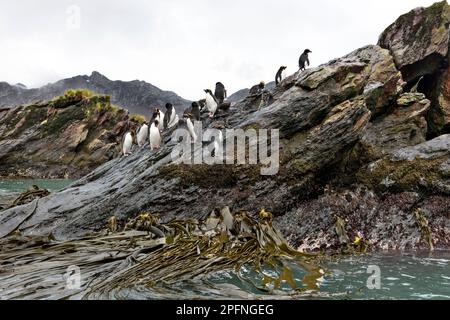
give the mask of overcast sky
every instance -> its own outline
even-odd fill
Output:
[[[171,90],[188,99],[198,99],[203,96],[202,90],[208,87],[212,89],[217,81],[222,81],[230,93],[242,88],[248,87],[262,80],[272,81],[279,66],[288,65],[288,73],[296,72],[299,54],[307,47],[313,51],[310,57],[313,66],[326,62],[367,44],[376,44],[379,34],[400,15],[416,7],[431,5],[435,0],[272,0],[127,0],[0,0],[0,81],[15,83],[21,82],[30,87],[36,87],[65,78],[97,70],[113,80],[144,80],[166,90]]]

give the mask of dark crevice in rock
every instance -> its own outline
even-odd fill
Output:
[[[435,76],[439,75],[440,71],[445,69],[448,67],[448,63],[447,59],[443,59],[442,55],[437,53],[433,53],[421,60],[413,64],[404,66],[400,70],[402,73],[404,80],[408,83],[405,89],[412,88],[422,76]]]

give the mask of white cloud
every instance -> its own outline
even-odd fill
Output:
[[[23,0],[19,1],[1,1],[0,6],[0,80],[12,83],[22,82],[29,86],[35,87],[63,78],[98,70],[112,79],[131,80],[139,79],[147,81],[163,89],[172,90],[189,99],[199,99],[202,95],[202,89],[213,86],[218,81],[224,82],[230,93],[263,80],[271,81],[280,65],[287,65],[289,73],[296,71],[298,55],[307,47],[312,50],[311,61],[314,66],[343,55],[363,45],[376,43],[380,33],[401,14],[419,6],[429,6],[434,0],[373,1],[349,0],[316,0],[312,1],[278,0],[215,1],[203,0],[133,0],[129,1],[109,0]],[[67,28],[67,9],[72,4],[81,8],[81,29],[73,30]]]

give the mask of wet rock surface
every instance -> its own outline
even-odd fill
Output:
[[[221,128],[226,138],[225,129],[278,129],[280,137],[279,172],[273,176],[264,176],[260,174],[261,165],[185,165],[172,162],[171,153],[175,145],[170,139],[172,132],[164,132],[164,145],[160,150],[150,151],[148,145],[134,151],[131,156],[115,159],[103,165],[64,190],[24,206],[0,212],[0,238],[19,230],[28,235],[52,233],[57,239],[72,239],[103,228],[112,215],[125,222],[143,212],[159,213],[164,221],[179,217],[204,219],[216,208],[228,206],[234,211],[245,210],[255,214],[263,208],[274,214],[276,224],[293,245],[304,251],[337,250],[351,246],[356,235],[362,235],[370,249],[450,248],[450,210],[450,161],[449,136],[430,132],[434,125],[429,116],[435,102],[434,97],[426,88],[441,72],[435,69],[414,88],[407,74],[405,79],[403,65],[413,66],[420,75],[425,68],[428,47],[418,53],[416,61],[407,55],[404,62],[396,58],[396,52],[402,48],[406,52],[436,40],[419,38],[417,43],[407,44],[402,40],[415,41],[404,34],[413,30],[406,26],[411,20],[402,18],[382,36],[386,49],[376,46],[367,46],[326,64],[290,76],[270,92],[269,99],[264,95],[250,96],[234,104],[228,112],[221,111],[212,119],[203,116],[203,128]],[[441,43],[447,43],[444,36],[433,50],[445,56]],[[194,146],[194,153],[201,152],[201,147],[210,145],[205,142]],[[433,30],[435,19],[416,20],[431,25]],[[440,16],[446,7],[440,3],[436,14]],[[424,33],[423,37],[435,37],[432,33]]]

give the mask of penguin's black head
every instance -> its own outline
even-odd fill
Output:
[[[170,103],[167,103],[165,106],[167,110],[171,110],[173,107],[174,106]]]
[[[197,102],[193,102],[191,106],[192,106],[192,109],[199,109],[199,104]]]
[[[205,91],[204,89],[205,93],[212,95],[212,91],[209,89],[205,89]]]
[[[263,81],[261,81],[259,85],[260,88],[263,89],[265,88],[265,82]]]
[[[312,51],[308,49],[307,49],[303,52],[306,54],[312,53]]]
[[[287,69],[287,66],[282,66],[281,69],[283,70]]]

